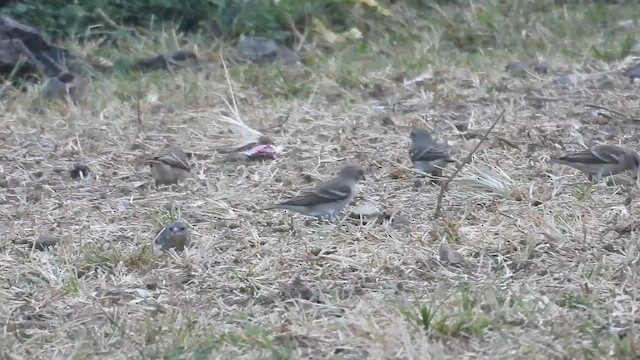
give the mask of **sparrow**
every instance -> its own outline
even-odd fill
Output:
[[[566,165],[579,170],[588,176],[589,181],[592,181],[594,176],[599,179],[605,176],[613,175],[624,172],[628,170],[632,170],[639,174],[640,172],[640,155],[635,151],[631,149],[614,145],[598,145],[593,148],[568,154],[549,160],[548,163],[554,163]]]
[[[154,157],[148,161],[150,165],[152,177],[154,178],[156,186],[161,185],[169,185],[184,181],[191,169],[191,165],[184,151],[176,147],[167,147],[160,152]]]
[[[338,220],[340,213],[354,196],[357,190],[356,186],[359,180],[364,179],[364,171],[358,166],[350,165],[341,169],[337,177],[329,181],[318,184],[315,188],[304,191],[288,201],[265,208],[264,210],[279,209],[284,209],[300,213],[304,215],[316,217],[320,222],[323,216],[327,216],[331,222]]]
[[[435,177],[441,177],[443,168],[449,163],[456,161],[445,147],[435,142],[430,132],[425,129],[416,129],[409,134],[412,141],[412,145],[409,151],[409,155],[412,162],[416,168]]]
[[[176,251],[183,251],[185,247],[189,247],[191,240],[189,230],[185,222],[180,221],[176,221],[169,224],[162,229],[156,236],[154,240],[155,244],[160,246],[162,251],[167,251],[172,248]]]

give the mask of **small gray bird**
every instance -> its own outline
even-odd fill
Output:
[[[429,131],[425,129],[416,129],[409,134],[412,141],[412,145],[409,151],[410,158],[415,167],[420,170],[431,175],[433,177],[441,177],[443,169],[448,163],[456,161],[445,147],[436,142]]]
[[[635,151],[628,148],[611,145],[599,145],[589,149],[567,154],[550,160],[547,162],[561,164],[569,166],[579,170],[587,175],[589,180],[592,181],[594,176],[599,179],[605,176],[613,175],[624,172],[628,170],[634,170],[637,175],[640,171],[640,155]]]
[[[162,229],[156,236],[154,242],[155,244],[160,246],[162,251],[167,251],[172,248],[176,251],[182,251],[190,245],[191,240],[189,230],[185,222],[179,221],[175,221]]]
[[[364,179],[364,172],[360,167],[352,165],[342,168],[337,177],[329,181],[319,184],[313,189],[304,191],[288,201],[265,208],[264,210],[277,209],[284,209],[300,213],[304,215],[316,217],[320,222],[323,216],[328,216],[330,221],[338,220],[340,213],[354,196],[357,190],[356,186],[359,180]]]
[[[184,151],[176,147],[167,147],[160,152],[153,158],[149,160],[152,176],[154,178],[156,186],[161,185],[165,185],[178,184],[178,182],[184,181],[191,169],[191,165]]]
[[[74,103],[78,103],[84,94],[85,83],[83,78],[80,75],[69,72],[64,72],[49,80],[44,89],[44,98],[48,100],[58,100],[65,101],[67,97]]]
[[[75,104],[84,99],[86,84],[86,79],[88,75],[88,68],[80,59],[75,59],[68,62],[66,71],[63,71],[48,81],[44,89],[44,98],[48,100],[57,100],[66,101],[67,97]]]

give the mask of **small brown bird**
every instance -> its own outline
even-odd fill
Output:
[[[364,179],[364,172],[359,166],[349,165],[342,169],[337,177],[329,181],[319,184],[314,188],[303,192],[297,196],[287,201],[264,209],[264,210],[277,209],[284,209],[300,213],[304,215],[316,217],[319,221],[325,216],[329,217],[330,221],[338,220],[339,215],[356,193],[357,189],[356,186],[360,179]]]
[[[182,251],[189,246],[191,241],[189,230],[185,222],[180,221],[175,221],[164,228],[157,234],[154,243],[160,246],[162,251],[167,251],[172,248],[178,251]]]
[[[441,177],[443,169],[448,163],[456,161],[445,147],[435,142],[430,132],[425,129],[416,129],[409,134],[412,141],[412,145],[409,151],[410,159],[416,168],[435,177]]]
[[[156,186],[161,185],[166,185],[177,184],[180,182],[185,180],[191,169],[191,165],[184,151],[176,147],[167,147],[160,152],[153,158],[149,160],[152,176],[154,178]]]
[[[549,160],[549,163],[556,163],[569,166],[579,170],[587,175],[589,180],[592,181],[594,176],[598,179],[603,177],[618,174],[630,170],[636,172],[636,174],[640,173],[640,155],[635,151],[628,148],[612,145],[598,145],[593,148],[568,154]]]

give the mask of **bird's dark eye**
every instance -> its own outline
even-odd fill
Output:
[[[178,230],[180,231],[184,231],[187,229],[183,226],[179,227],[178,226]]]

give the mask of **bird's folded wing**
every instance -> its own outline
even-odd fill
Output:
[[[610,149],[607,147],[603,148],[596,148],[592,150],[586,150],[577,152],[560,157],[559,159],[571,162],[583,163],[588,164],[615,164],[619,162],[619,158],[624,153],[617,151],[617,148]]]
[[[292,199],[282,204],[284,205],[309,206],[343,201],[349,199],[352,193],[351,187],[347,184],[337,181],[333,181],[320,185],[316,189],[304,192]]]
[[[157,232],[155,237],[154,238],[154,242],[157,246],[158,245],[164,242],[166,238],[166,234],[165,232],[169,230],[166,227],[161,229]]]
[[[410,154],[412,160],[417,161],[432,161],[445,159],[449,159],[450,155],[448,151],[442,148],[434,146],[428,147],[415,147],[411,149]]]
[[[594,155],[603,160],[609,163],[618,163],[625,155],[624,150],[620,147],[608,145],[602,145],[593,149]]]
[[[160,154],[153,158],[153,160],[161,162],[176,168],[180,168],[188,171],[192,168],[185,154],[174,150],[170,151],[164,152]]]

